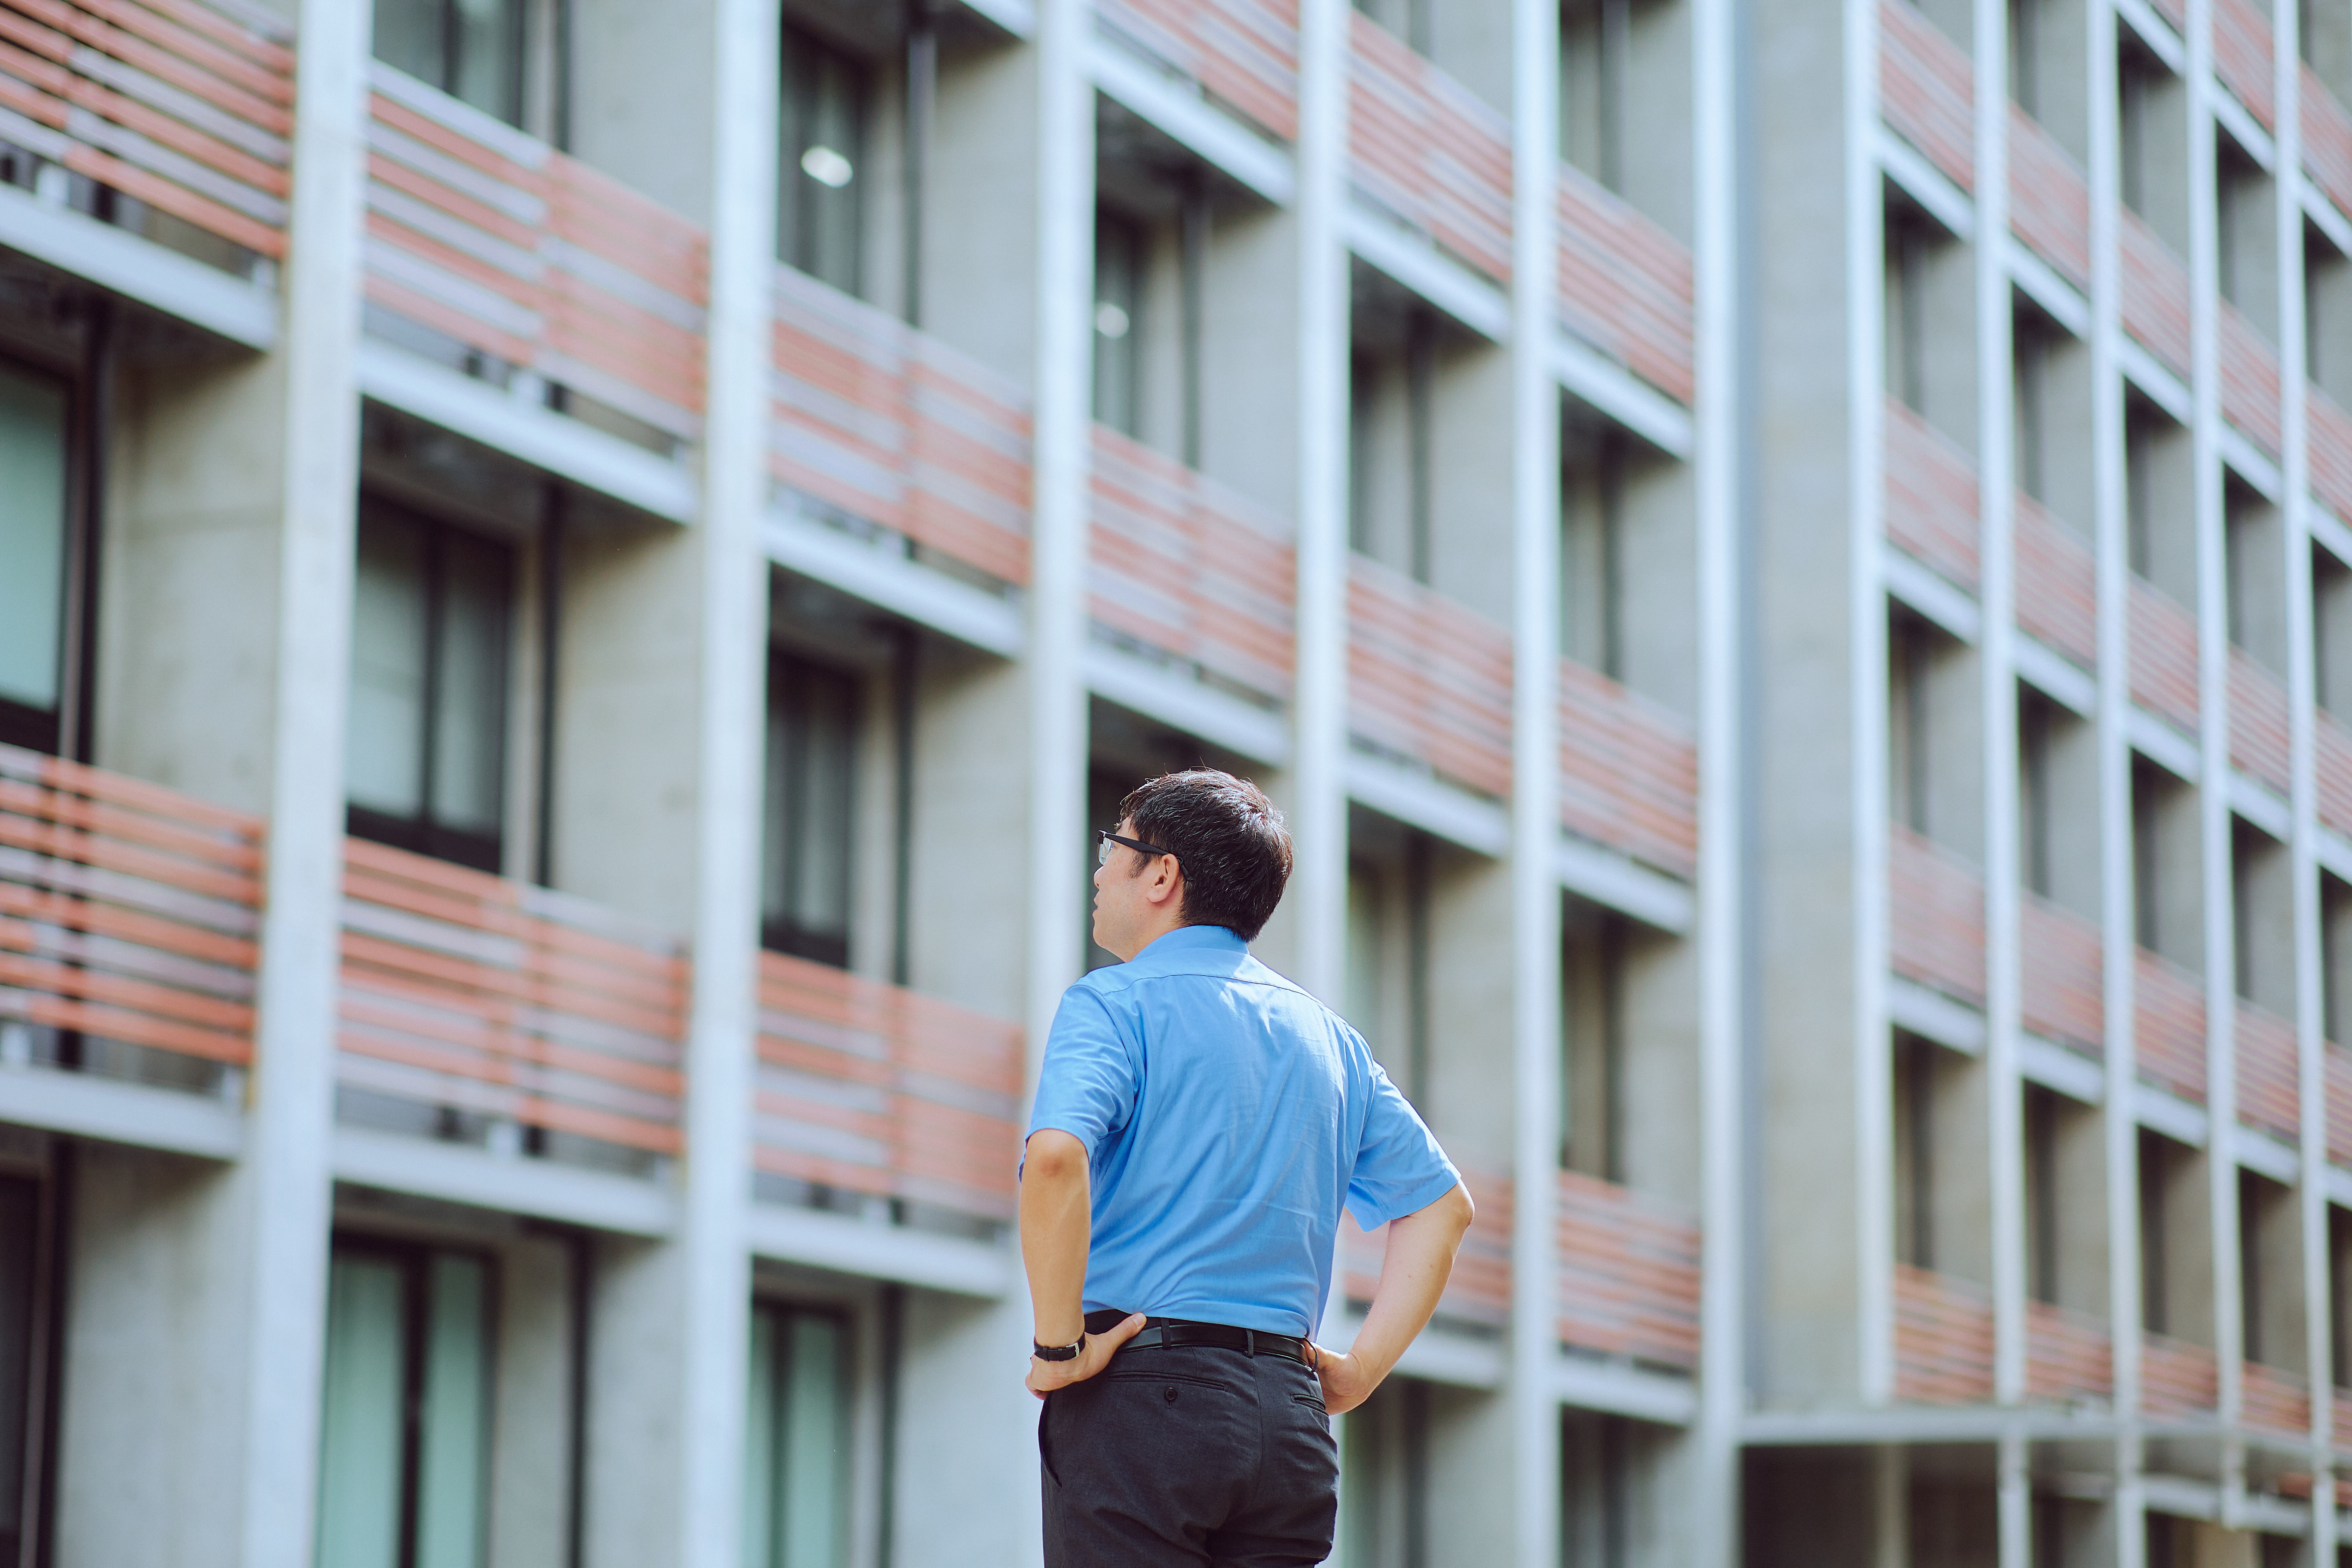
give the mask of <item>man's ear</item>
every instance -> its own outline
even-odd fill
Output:
[[[1147,900],[1155,904],[1162,903],[1171,899],[1181,897],[1182,876],[1181,862],[1173,872],[1164,874],[1155,868],[1151,886],[1146,889]]]

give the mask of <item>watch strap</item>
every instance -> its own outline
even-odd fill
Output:
[[[1082,1331],[1076,1341],[1069,1345],[1048,1347],[1033,1341],[1033,1355],[1035,1359],[1050,1362],[1065,1362],[1076,1359],[1083,1351],[1087,1339],[1086,1333]]]

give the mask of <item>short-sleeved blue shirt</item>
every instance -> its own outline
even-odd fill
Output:
[[[1129,963],[1096,970],[1066,991],[1052,1025],[1029,1131],[1055,1128],[1076,1137],[1089,1151],[1093,1230],[1085,1291],[1086,1310],[1116,1309],[1297,1335],[1312,1331],[1330,1287],[1334,1247],[1343,1201],[1367,1230],[1426,1206],[1453,1188],[1459,1173],[1355,1030],[1300,988],[1256,961],[1230,928],[1190,925],[1161,935]]]

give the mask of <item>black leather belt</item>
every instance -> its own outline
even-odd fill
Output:
[[[1246,1356],[1267,1355],[1312,1367],[1304,1339],[1264,1331],[1150,1316],[1144,1329],[1125,1342],[1121,1351],[1157,1348],[1220,1348],[1242,1351]],[[1131,1315],[1115,1310],[1092,1312],[1086,1317],[1086,1330],[1090,1336],[1106,1332]]]

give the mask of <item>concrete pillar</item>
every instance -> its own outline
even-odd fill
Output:
[[[343,801],[342,768],[359,438],[356,377],[366,100],[363,86],[372,34],[372,6],[363,0],[305,0],[301,6],[284,324],[283,529],[278,545],[268,800],[271,816],[247,1156],[238,1173],[251,1213],[250,1287],[246,1335],[240,1563],[244,1568],[303,1568],[311,1553],[331,1194],[331,1153]]]
[[[1560,900],[1556,862],[1559,837],[1558,711],[1560,398],[1553,375],[1559,6],[1551,0],[1514,0],[1512,7],[1513,209],[1510,371],[1510,622],[1514,638],[1512,845],[1509,880],[1514,1103],[1511,1133],[1515,1183],[1509,1352],[1515,1561],[1528,1568],[1549,1568],[1559,1561],[1559,1411],[1552,1380],[1557,1361],[1555,1230],[1559,1130]]]

